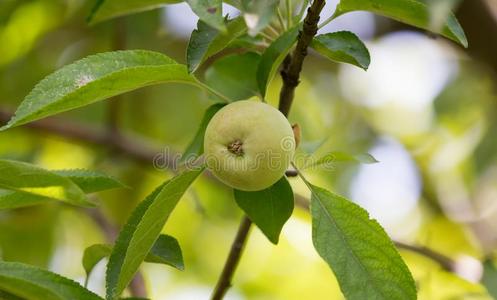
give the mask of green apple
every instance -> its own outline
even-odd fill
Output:
[[[204,143],[205,160],[208,168],[217,178],[226,184],[237,189],[247,191],[255,191],[267,188],[274,184],[284,175],[295,152],[295,140],[292,128],[285,116],[279,111],[270,105],[256,101],[245,100],[232,103],[224,107],[213,116],[206,129]]]

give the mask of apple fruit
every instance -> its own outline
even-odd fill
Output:
[[[288,167],[295,151],[295,139],[291,125],[283,114],[272,106],[258,101],[245,100],[228,104],[217,112],[210,121],[206,129],[204,139],[204,150],[206,163],[211,172],[221,181],[234,188],[245,191],[258,191],[269,187],[281,179]]]

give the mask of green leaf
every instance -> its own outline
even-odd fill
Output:
[[[265,97],[267,86],[274,76],[280,65],[296,41],[298,36],[300,25],[297,25],[284,33],[273,42],[265,51],[262,55],[257,71],[257,79],[259,90],[262,96]]]
[[[251,36],[255,36],[270,23],[275,14],[277,7],[279,3],[279,0],[241,0],[241,11],[248,29]]]
[[[184,265],[182,253],[180,246],[178,242],[174,237],[167,235],[162,234],[156,241],[145,259],[146,262],[163,264],[171,266],[179,270],[184,270]]]
[[[180,161],[182,162],[189,161],[194,162],[204,151],[204,139],[205,131],[209,122],[215,114],[219,110],[227,104],[222,103],[218,103],[209,107],[204,114],[199,127],[194,138],[189,145],[183,154]]]
[[[378,162],[370,153],[366,153],[355,155],[343,152],[330,152],[316,160],[311,160],[304,165],[303,169],[305,169],[320,166],[324,164],[334,164],[340,162],[355,162],[367,164],[373,164]]]
[[[102,298],[84,288],[77,283],[69,279],[48,271],[29,265],[18,263],[0,261],[0,289],[19,297],[27,299],[60,300],[74,299],[83,300],[101,300]]]
[[[352,11],[368,11],[420,28],[427,30],[431,30],[430,17],[430,12],[428,6],[423,2],[416,0],[341,0],[336,9],[334,16],[336,17]],[[440,34],[466,47],[469,45],[463,30],[454,15],[450,13]]]
[[[159,187],[142,202],[135,209],[120,233],[109,259],[106,276],[106,280],[107,300],[117,299],[122,292],[130,282],[140,265],[152,248],[169,216],[179,200],[194,180],[204,169],[187,171],[171,179]]]
[[[335,274],[341,289],[346,298],[351,300],[376,299],[401,300],[416,299],[416,288],[412,277],[407,267],[391,241],[381,226],[374,220],[370,219],[368,213],[359,206],[342,197],[306,182],[312,192],[311,204],[313,244],[319,254],[329,265]]]
[[[33,205],[54,200],[62,201],[74,205],[91,207],[95,205],[88,201],[83,191],[69,179],[52,172],[27,163],[0,159],[0,209],[9,209]]]
[[[69,170],[58,170],[52,171],[56,174],[69,179],[77,185],[78,185],[81,190],[86,193],[93,193],[111,189],[122,188],[126,187],[125,185],[113,177],[100,172],[81,169],[71,169]]]
[[[86,248],[83,253],[82,264],[88,278],[91,272],[96,265],[104,258],[109,256],[112,250],[112,246],[107,244],[95,244]]]
[[[102,21],[121,16],[132,14],[157,8],[167,4],[171,4],[183,2],[182,0],[98,0],[93,8],[91,13],[87,19],[90,24],[94,24]]]
[[[184,270],[184,264],[181,249],[178,242],[174,237],[167,235],[160,235],[150,251],[145,258],[144,262],[158,263],[168,265],[180,270]],[[86,248],[83,255],[82,264],[88,277],[96,264],[104,258],[110,256],[112,250],[112,246],[107,244],[96,244]]]
[[[229,98],[235,100],[247,99],[253,96],[259,95],[259,93],[256,78],[257,67],[261,57],[259,54],[252,52],[248,52],[241,54],[234,54],[225,56],[215,61],[206,71],[205,75],[206,83]]]
[[[292,214],[294,206],[294,196],[290,185],[284,176],[279,181],[272,186],[264,190],[253,192],[240,191],[235,189],[234,194],[235,200],[239,206],[247,215],[261,230],[272,243],[277,244],[279,240],[280,233],[284,225]]]
[[[490,260],[489,259],[483,262],[484,269],[483,276],[481,282],[486,288],[489,294],[495,299],[497,299],[497,268],[494,263]]]
[[[80,107],[145,86],[167,82],[176,82],[195,83],[195,78],[188,74],[185,66],[160,53],[142,50],[128,50],[97,54],[83,59],[64,67],[42,80],[23,101],[17,110],[15,115],[6,126],[2,127],[0,131],[65,111]]]
[[[185,0],[189,5],[194,13],[198,16],[200,20],[204,22],[208,25],[214,28],[223,32],[226,32],[226,28],[223,17],[222,12],[222,0]]]
[[[5,300],[26,300],[22,298],[21,298],[7,292],[0,290],[0,299]]]
[[[316,36],[311,43],[311,47],[317,51],[317,52],[331,60],[337,62],[348,63],[360,67],[366,71],[370,63],[370,55],[368,50],[361,40],[352,32],[344,31],[340,31]]]
[[[243,19],[237,18],[227,21],[227,30],[225,34],[209,26],[205,23],[199,20],[197,24],[197,29],[192,32],[187,49],[187,63],[189,72],[193,72],[207,59],[225,48],[235,39],[246,32],[246,28]]]

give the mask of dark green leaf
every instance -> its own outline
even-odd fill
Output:
[[[22,298],[19,297],[4,291],[1,291],[0,289],[0,299],[3,300],[24,300],[26,299]]]
[[[483,276],[481,282],[486,288],[489,294],[495,299],[497,299],[497,269],[494,263],[490,260],[486,260],[483,264],[484,268]]]
[[[258,53],[251,52],[240,54],[236,54],[228,55],[215,61],[207,70],[205,74],[206,83],[229,98],[235,100],[247,99],[251,97],[259,94],[256,78],[257,67],[261,57]]]
[[[312,235],[314,245],[318,253],[329,265],[335,274],[341,289],[347,299],[354,300],[372,299],[401,300],[416,299],[416,288],[412,277],[407,267],[391,241],[381,226],[374,220],[370,219],[368,213],[359,206],[346,199],[319,187],[307,183],[312,192],[311,207],[313,231]]]
[[[327,154],[316,160],[311,160],[305,164],[304,169],[320,166],[324,164],[332,164],[340,162],[357,162],[367,164],[371,164],[379,162],[370,154],[366,153],[355,155],[343,152],[331,152]]]
[[[98,0],[93,8],[91,13],[88,17],[88,21],[91,25],[105,20],[121,16],[149,10],[160,7],[167,4],[171,4],[183,2],[182,0]]]
[[[69,179],[75,183],[83,192],[88,193],[93,193],[111,189],[121,188],[126,187],[125,185],[116,179],[110,176],[100,172],[81,169],[71,169],[69,170],[57,170],[53,172],[61,176]]]
[[[149,85],[167,82],[176,82],[195,83],[195,78],[189,75],[185,66],[180,64],[160,53],[142,50],[128,50],[103,53],[91,56],[64,67],[42,80],[23,101],[17,110],[15,115],[8,124],[0,129],[3,130],[62,112],[87,105],[116,95]]]
[[[112,250],[112,246],[105,244],[95,244],[86,248],[83,254],[82,263],[84,270],[85,268],[86,276],[88,277],[95,266],[104,258],[109,256]]]
[[[167,235],[160,235],[158,239],[157,239],[149,253],[145,259],[146,262],[165,264],[173,267],[179,270],[184,270],[184,265],[182,253],[180,246],[178,242],[174,237]]]
[[[198,16],[200,20],[206,23],[206,24],[223,32],[226,32],[226,28],[223,17],[222,12],[222,0],[185,0],[190,6],[193,12]]]
[[[0,209],[8,209],[32,205],[54,200],[62,201],[71,204],[81,206],[94,206],[94,204],[88,201],[83,191],[69,179],[52,172],[27,163],[8,160],[0,160]]]
[[[241,0],[241,10],[250,34],[250,35],[255,36],[270,23],[275,14],[278,3],[279,5],[279,0]]]
[[[336,9],[335,16],[339,16],[352,11],[368,11],[391,18],[398,21],[417,27],[428,30],[431,30],[430,21],[430,12],[428,6],[423,2],[416,0],[341,0]],[[465,47],[469,46],[463,30],[454,15],[450,14],[440,34],[459,43]]]
[[[167,235],[160,235],[150,251],[145,258],[145,262],[164,264],[174,267],[180,270],[184,270],[184,266],[181,249],[177,241],[174,237]],[[107,244],[96,244],[86,248],[83,255],[82,264],[88,277],[96,264],[104,258],[109,256],[112,251],[112,246]]]
[[[192,162],[196,160],[204,151],[204,137],[206,128],[209,122],[216,112],[226,105],[222,103],[218,103],[209,107],[204,114],[199,127],[194,138],[189,145],[183,154],[181,158],[181,162],[187,161]]]
[[[238,18],[227,21],[227,33],[221,33],[216,29],[209,26],[200,20],[197,22],[197,29],[192,32],[187,49],[187,63],[189,72],[194,72],[205,60],[227,47],[235,39],[246,32],[246,28],[243,19]]]
[[[159,187],[142,202],[135,209],[120,233],[109,259],[106,276],[106,281],[107,299],[112,300],[117,299],[133,277],[140,265],[152,248],[169,216],[179,200],[187,189],[195,179],[204,169],[198,170],[187,171],[171,179]]]
[[[22,298],[29,299],[58,300],[76,299],[81,300],[101,300],[102,298],[84,288],[77,283],[69,279],[48,271],[32,266],[19,263],[7,262],[0,261],[0,289]]]
[[[316,36],[313,40],[311,46],[314,49],[319,53],[333,61],[352,64],[358,66],[366,71],[370,63],[370,58],[369,51],[360,39],[356,35],[351,32],[345,31],[340,31]]]
[[[296,41],[299,31],[300,25],[299,25],[292,28],[283,34],[270,45],[265,51],[262,55],[257,71],[257,79],[259,90],[262,96],[265,97],[267,86],[274,76],[280,65]]]
[[[261,230],[272,243],[277,244],[279,240],[279,236],[283,226],[290,217],[293,211],[294,205],[294,198],[292,189],[286,178],[282,177],[279,181],[272,186],[264,190],[253,192],[240,191],[235,189],[234,192],[235,200],[239,206],[247,215]]]

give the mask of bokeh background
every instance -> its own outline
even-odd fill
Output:
[[[334,64],[312,52],[306,60],[302,78],[290,116],[291,122],[301,125],[303,138],[300,151],[370,153],[380,162],[375,164],[341,163],[330,169],[305,171],[313,182],[348,197],[365,208],[382,224],[393,239],[411,245],[424,246],[450,257],[455,263],[452,272],[447,272],[437,262],[411,251],[400,250],[416,280],[420,299],[493,299],[481,283],[484,274],[497,287],[497,275],[490,276],[495,260],[497,241],[497,102],[495,71],[497,67],[497,2],[493,0],[465,0],[455,7],[470,44],[469,50],[450,42],[368,13],[351,13],[322,28],[321,33],[350,29],[367,42],[373,62],[367,72],[352,66]],[[84,282],[84,271],[80,262],[84,248],[92,244],[106,242],[114,233],[102,229],[102,225],[119,228],[139,201],[172,173],[154,166],[152,160],[138,159],[114,148],[32,127],[25,126],[0,133],[0,157],[27,161],[49,169],[78,168],[95,169],[114,175],[131,188],[105,192],[94,196],[101,206],[94,212],[56,203],[9,211],[0,211],[0,255],[3,260],[23,262],[44,267],[80,282]],[[184,64],[189,35],[196,25],[196,18],[185,3],[122,18],[90,27],[85,21],[94,1],[72,0],[0,0],[0,115],[3,123],[37,82],[60,67],[91,54],[118,49],[148,49],[162,52]],[[199,178],[177,207],[163,231],[179,239],[187,269],[182,272],[160,265],[144,264],[141,269],[150,299],[208,299],[227,254],[241,215],[233,200],[231,190],[210,177]],[[145,88],[65,114],[49,121],[74,124],[81,132],[116,132],[149,150],[181,152],[193,137],[204,112],[214,102],[203,91],[187,85],[169,84]],[[227,299],[343,299],[332,272],[313,250],[310,219],[306,210],[297,208],[285,227],[277,247],[269,243],[256,227],[253,231]],[[105,260],[92,273],[89,288],[100,294],[104,293]],[[270,87],[268,101],[275,105],[282,82],[276,77]],[[289,179],[300,198],[310,198],[309,193],[299,179]],[[324,15],[332,15],[336,1],[328,1]],[[227,6],[226,11],[233,15],[237,12]]]

